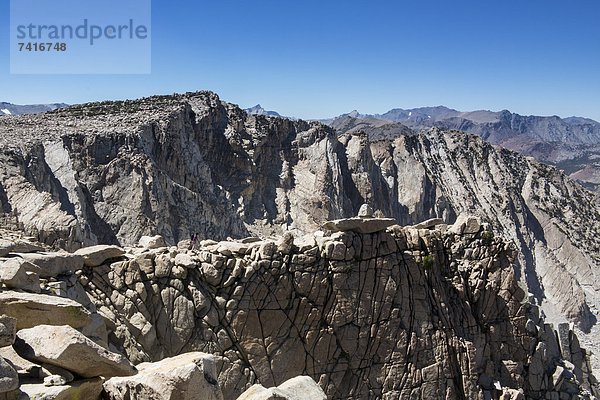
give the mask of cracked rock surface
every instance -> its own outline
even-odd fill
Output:
[[[295,239],[290,236],[246,243],[206,241],[189,251],[186,247],[128,248],[127,259],[95,267],[84,267],[80,280],[99,312],[113,322],[109,337],[110,345],[124,352],[135,363],[156,361],[190,351],[199,351],[215,355],[219,383],[225,399],[234,399],[256,383],[273,388],[298,375],[312,376],[329,398],[431,399],[444,398],[486,399],[507,396],[541,399],[567,395],[571,398],[590,398],[598,391],[589,364],[589,356],[568,324],[556,328],[545,322],[539,307],[529,302],[529,296],[515,276],[516,246],[486,230],[478,218],[466,217],[457,226],[436,225],[434,229],[403,228],[397,225],[376,233],[338,232]]]

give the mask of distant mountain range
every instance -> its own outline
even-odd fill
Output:
[[[63,103],[44,104],[24,105],[18,105],[10,103],[4,102],[0,102],[0,116],[9,115],[15,115],[32,114],[50,111],[60,108],[64,108],[68,106],[67,104]]]
[[[361,114],[357,110],[321,122],[333,127],[341,133],[363,130],[373,140],[383,139],[391,136],[414,133],[426,128],[437,127],[447,130],[457,130],[475,134],[489,142],[557,166],[591,190],[600,191],[600,123],[591,119],[579,117],[561,118],[557,116],[524,116],[505,110],[498,112],[484,110],[463,112],[442,106],[407,109],[393,109],[383,114]]]
[[[274,111],[270,111],[266,110],[259,104],[255,106],[250,108],[245,109],[245,110],[248,114],[255,115],[261,115],[278,117],[282,116],[280,114]]]

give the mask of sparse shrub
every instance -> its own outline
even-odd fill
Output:
[[[494,237],[494,233],[490,231],[484,231],[482,235],[482,240],[485,245],[489,245],[492,244]]]
[[[434,261],[433,256],[429,255],[427,255],[422,258],[422,264],[424,269],[428,271],[431,270],[434,264]]]

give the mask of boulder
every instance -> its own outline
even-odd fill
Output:
[[[374,210],[373,209],[370,205],[366,204],[362,204],[358,212],[357,216],[363,218],[369,218],[373,217]]]
[[[62,326],[41,325],[17,331],[17,339],[13,346],[18,354],[22,357],[33,362],[46,363],[64,368],[85,378],[89,378],[101,376],[105,377],[122,376],[127,376],[135,374],[136,370],[126,358],[119,354],[114,353],[98,345],[73,328],[67,325]]]
[[[313,379],[307,376],[299,376],[288,380],[277,387],[266,389],[262,385],[258,384],[253,385],[240,396],[237,400],[326,400],[327,397],[323,391]]]
[[[417,229],[431,229],[435,227],[437,225],[443,224],[445,222],[440,218],[432,218],[425,221],[419,223],[413,226],[412,227],[412,228]]]
[[[16,239],[13,244],[12,252],[17,253],[31,253],[44,251],[43,247],[30,241],[21,239]]]
[[[123,256],[125,253],[124,249],[117,246],[111,245],[97,245],[93,246],[84,248],[77,250],[74,254],[82,256],[84,261],[84,266],[94,267],[102,265],[106,261],[110,259],[117,258]]]
[[[13,391],[17,389],[19,385],[19,379],[17,371],[3,358],[0,357],[0,393],[3,393]]]
[[[449,228],[449,232],[460,235],[465,234],[475,234],[479,232],[481,228],[481,221],[479,217],[463,214],[461,214],[457,219],[453,225]]]
[[[91,313],[79,303],[69,299],[50,295],[17,292],[11,291],[0,292],[0,313],[17,319],[16,330],[30,328],[40,324],[51,325],[69,325],[74,328],[79,329],[84,327],[91,323]]]
[[[5,286],[9,288],[19,289],[36,293],[41,292],[39,276],[36,272],[29,272],[36,269],[34,265],[20,258],[13,258],[6,261],[0,265],[0,282],[4,283]]]
[[[0,257],[4,257],[6,256],[13,251],[14,245],[13,241],[9,241],[4,239],[0,239]]]
[[[184,354],[153,363],[143,363],[138,365],[139,374],[128,377],[118,377],[109,379],[103,386],[108,399],[115,400],[144,399],[163,400],[191,400],[195,399],[210,400],[222,400],[223,398],[217,379],[216,366],[214,356],[198,352]]]
[[[16,328],[17,322],[16,318],[13,318],[6,315],[0,315],[0,347],[5,347],[12,346],[15,340],[16,336]]]
[[[88,400],[99,400],[101,397],[103,378],[96,378],[92,379],[75,381],[68,385],[52,386],[46,386],[43,384],[24,384],[20,386],[21,391],[27,395],[26,399],[45,400],[71,400],[75,399]]]
[[[250,246],[246,243],[226,241],[222,241],[218,243],[217,251],[225,255],[229,256],[233,254],[245,254],[248,250]]]
[[[373,233],[385,230],[388,227],[398,223],[394,218],[363,218],[355,217],[357,218],[340,219],[326,222],[323,226],[323,228],[331,231],[353,231],[359,233]]]
[[[184,267],[189,269],[190,268],[194,268],[197,266],[196,262],[192,259],[190,255],[183,253],[181,253],[176,255],[174,261],[175,265],[183,266]]]
[[[53,278],[59,275],[71,272],[75,272],[82,269],[84,265],[83,257],[79,255],[61,251],[59,252],[23,253],[18,253],[18,255],[31,264],[33,264],[33,267],[29,267],[29,271],[37,273],[42,278]]]
[[[155,235],[157,236],[142,236],[138,242],[139,246],[148,249],[154,249],[164,247],[166,247],[166,243],[163,237],[159,235]]]

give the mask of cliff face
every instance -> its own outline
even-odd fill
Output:
[[[198,232],[201,238],[220,239],[253,235],[266,236],[284,231],[313,232],[326,220],[353,216],[364,201],[405,225],[438,216],[450,224],[464,211],[481,216],[499,229],[497,233],[514,241],[519,249],[517,275],[540,302],[544,300],[546,312],[557,319],[567,317],[586,330],[595,322],[595,305],[599,300],[596,280],[600,232],[598,207],[592,195],[553,169],[513,153],[490,146],[478,138],[457,132],[428,131],[421,135],[371,142],[362,134],[336,135],[331,128],[315,123],[249,115],[210,92],[154,97],[135,101],[86,104],[41,115],[0,119],[1,142],[0,159],[0,202],[6,217],[47,243],[69,248],[98,243],[134,244],[141,235],[160,233],[171,245]]]
[[[184,242],[179,248],[131,249],[127,260],[84,269],[78,277],[99,312],[111,319],[109,341],[136,362],[155,360],[189,351],[213,353],[218,359],[219,381],[224,397],[233,399],[255,381],[270,388],[298,375],[311,375],[331,399],[377,398],[382,399],[477,399],[518,398],[541,399],[557,396],[589,396],[595,389],[586,354],[567,324],[560,325],[557,332],[543,320],[538,306],[532,305],[514,275],[515,246],[484,229],[477,218],[465,218],[453,226],[439,225],[434,230],[394,227],[374,233],[337,232],[323,237],[323,233],[295,239],[289,234],[280,239],[247,243],[206,241],[191,251]]]

